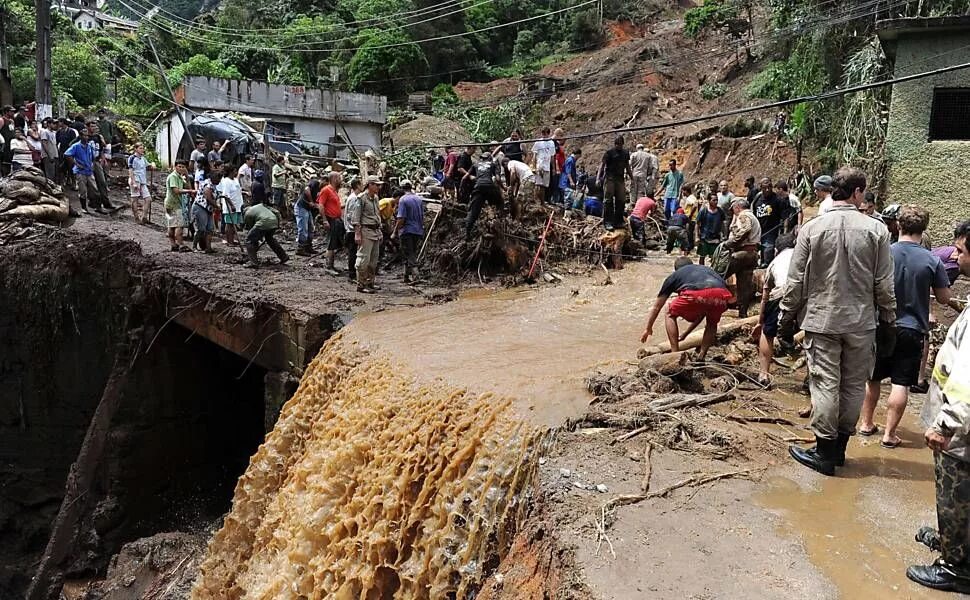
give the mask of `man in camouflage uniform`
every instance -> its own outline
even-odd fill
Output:
[[[735,199],[732,204],[733,218],[730,226],[728,239],[723,243],[732,253],[726,277],[735,276],[737,288],[737,304],[740,319],[746,317],[749,305],[752,301],[755,290],[753,276],[758,265],[761,228],[757,219],[749,207],[749,203],[743,199]]]
[[[916,539],[942,554],[932,565],[911,566],[907,570],[908,578],[924,586],[943,591],[970,593],[970,367],[970,310],[965,309],[949,329],[944,343],[939,351],[933,373],[928,402],[924,405],[922,417],[930,425],[924,435],[928,447],[934,450],[938,525],[938,531],[926,526],[917,531]],[[958,262],[961,274],[970,275],[970,220],[957,227],[955,244],[958,254]]]

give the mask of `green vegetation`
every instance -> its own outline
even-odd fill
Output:
[[[706,84],[701,86],[700,91],[700,96],[706,100],[712,100],[723,96],[728,90],[728,85],[721,83],[715,83],[713,84]]]

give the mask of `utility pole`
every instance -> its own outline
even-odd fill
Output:
[[[166,88],[171,99],[177,115],[183,127],[183,136],[189,135],[187,124],[181,108],[178,103],[174,93],[167,79],[165,71],[153,42],[151,34],[144,36],[148,42],[159,71],[160,76]],[[154,14],[149,13],[149,18]]]
[[[37,72],[35,94],[36,109],[35,118],[40,119],[52,116],[51,37],[51,11],[50,0],[35,0],[36,16],[36,62]]]
[[[0,105],[9,105],[13,103],[13,94],[8,51],[8,46],[6,38],[6,9],[4,3],[0,1]]]

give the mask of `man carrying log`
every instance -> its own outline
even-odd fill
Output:
[[[647,325],[641,337],[641,343],[646,343],[653,333],[653,326],[662,309],[671,295],[678,294],[668,308],[665,320],[665,327],[672,353],[679,351],[679,342],[688,336],[702,321],[706,321],[703,337],[696,357],[697,361],[703,361],[711,345],[716,341],[718,323],[732,297],[724,280],[711,268],[701,265],[694,265],[688,257],[679,257],[674,264],[674,271],[662,284],[656,301],[650,313]],[[678,325],[677,318],[682,318],[690,323],[689,327],[681,336]]]

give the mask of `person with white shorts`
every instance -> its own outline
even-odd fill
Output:
[[[151,195],[148,184],[147,173],[149,169],[154,169],[154,165],[149,164],[144,155],[145,147],[143,143],[137,143],[134,149],[134,154],[130,155],[127,162],[129,177],[129,191],[132,211],[135,221],[142,224],[149,222],[151,214]]]

